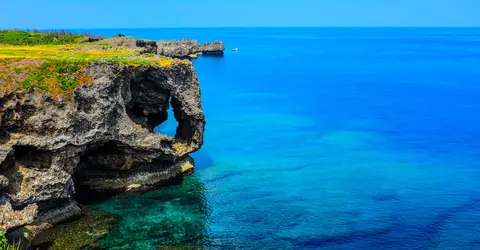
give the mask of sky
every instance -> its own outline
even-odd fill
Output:
[[[152,0],[47,0],[1,0],[0,28],[39,29],[112,28],[188,27],[229,27],[272,26],[480,26],[480,0]]]

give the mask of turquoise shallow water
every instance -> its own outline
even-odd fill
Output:
[[[203,57],[194,62],[202,88],[203,105],[207,118],[205,145],[195,155],[197,172],[177,185],[135,196],[120,196],[96,205],[96,209],[120,215],[113,231],[100,241],[108,249],[153,249],[163,246],[204,246],[211,249],[480,249],[480,125],[480,68],[480,28],[223,28],[218,29],[168,29],[92,30],[97,34],[113,35],[120,32],[140,38],[159,39],[188,37],[201,40],[223,40],[227,46],[225,57]],[[157,129],[164,133],[172,133],[176,123],[172,120]],[[231,52],[233,47],[240,47],[240,52]]]

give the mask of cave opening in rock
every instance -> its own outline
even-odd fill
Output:
[[[14,151],[14,158],[17,163],[23,166],[34,168],[46,168],[50,167],[52,159],[53,154],[51,151],[41,150],[35,147],[29,146],[17,145],[13,147]]]
[[[134,122],[151,131],[164,134],[175,137],[176,142],[191,145],[197,145],[202,143],[201,135],[203,132],[203,117],[199,116],[193,116],[195,108],[189,105],[192,100],[184,98],[185,96],[177,94],[178,90],[172,90],[171,84],[166,77],[159,76],[147,71],[137,75],[131,80],[129,100],[126,106],[128,115]]]
[[[130,140],[136,141],[140,139],[134,137],[126,140],[97,142],[93,145],[89,145],[80,157],[78,165],[73,176],[76,190],[76,198],[80,203],[91,202],[101,196],[107,196],[116,193],[134,190],[144,190],[178,177],[180,173],[186,172],[185,168],[193,165],[184,155],[195,150],[196,145],[201,144],[203,129],[203,113],[191,118],[196,106],[190,107],[184,103],[190,104],[191,100],[178,93],[177,86],[153,72],[146,71],[135,75],[130,81],[129,89],[124,90],[125,110],[128,116],[136,125],[147,129],[151,132],[170,136],[171,138],[160,136],[148,135],[143,143],[139,146],[132,147]],[[143,129],[142,137],[146,136]],[[127,126],[133,125],[127,121]],[[155,142],[158,138],[162,141]]]
[[[128,145],[117,141],[109,141],[99,144],[89,145],[80,157],[78,165],[73,174],[73,180],[75,187],[75,199],[82,204],[94,204],[109,198],[113,195],[134,189],[143,190],[147,190],[152,187],[160,185],[161,183],[168,182],[170,177],[177,177],[170,174],[175,169],[171,168],[173,160],[169,155],[158,154],[151,157],[152,152],[148,149],[132,148]],[[167,176],[164,181],[162,176]]]
[[[127,106],[127,112],[132,121],[153,132],[160,133],[174,137],[177,131],[178,124],[175,118],[172,103],[172,98],[169,91],[161,88],[158,83],[158,81],[164,81],[167,79],[151,79],[147,73],[143,73],[138,75],[132,79],[130,85],[131,99]]]
[[[167,119],[162,123],[155,127],[153,131],[156,133],[166,134],[167,135],[173,137],[175,136],[178,124],[174,117],[173,108],[170,106],[167,112]]]
[[[133,79],[130,85],[131,98],[127,105],[127,113],[134,122],[151,131],[157,126],[167,120],[168,116],[170,93],[156,84],[154,80],[148,78],[146,74],[141,74]]]
[[[85,205],[88,204],[95,204],[111,197],[115,193],[107,193],[93,192],[87,184],[89,180],[106,175],[114,175],[118,170],[126,168],[129,161],[124,151],[119,143],[114,141],[111,141],[100,144],[89,145],[85,151],[81,156],[78,165],[75,170],[73,175],[73,179],[75,187],[75,193],[74,198],[80,203]]]

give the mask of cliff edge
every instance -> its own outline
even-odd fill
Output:
[[[193,160],[188,154],[197,150],[202,146],[205,118],[201,107],[200,90],[195,70],[189,61],[168,58],[146,52],[151,44],[138,40],[135,47],[106,45],[101,43],[49,45],[0,45],[0,232],[5,232],[14,237],[32,238],[40,232],[81,212],[76,198],[79,192],[86,196],[96,193],[114,193],[149,189],[193,171]],[[171,105],[178,126],[174,137],[153,133],[153,129],[167,120],[167,111]]]

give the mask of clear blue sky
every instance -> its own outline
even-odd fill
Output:
[[[36,28],[40,29],[77,28],[137,28],[146,27],[241,26],[480,26],[480,0],[166,0],[62,0],[3,0],[1,4],[0,28]]]

